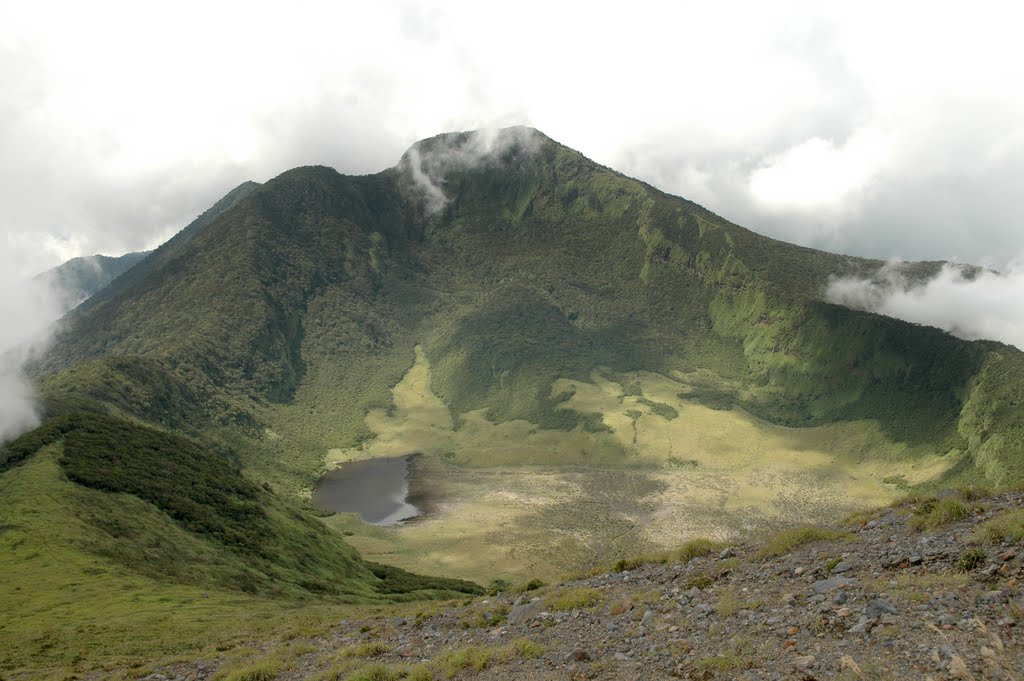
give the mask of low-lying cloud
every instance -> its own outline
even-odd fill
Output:
[[[982,269],[972,276],[972,269],[953,264],[944,265],[936,276],[922,283],[908,280],[899,262],[889,263],[870,278],[845,277],[832,279],[826,289],[825,297],[828,301],[854,308],[943,329],[961,338],[998,340],[1024,350],[1024,261],[1013,262],[1004,274]]]
[[[53,324],[59,313],[59,306],[53,293],[45,283],[17,274],[8,252],[0,245],[0,290],[4,291],[0,299],[0,353],[0,443],[8,441],[38,424],[39,418],[38,405],[34,391],[24,372],[25,364],[45,348],[52,336]]]
[[[540,147],[540,137],[535,130],[525,127],[511,127],[499,129],[490,128],[470,132],[465,135],[451,135],[432,140],[427,144],[418,143],[412,146],[402,160],[400,166],[408,170],[414,185],[422,195],[427,216],[441,212],[450,199],[444,191],[445,175],[451,172],[500,162],[505,154],[514,149],[531,155]]]

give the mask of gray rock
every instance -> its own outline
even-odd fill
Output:
[[[847,560],[842,560],[832,568],[832,574],[841,574],[850,571],[856,567],[855,562]]]
[[[516,626],[527,623],[540,616],[543,611],[544,603],[539,598],[532,601],[512,608],[507,617],[507,620],[510,625]]]
[[[641,621],[641,626],[646,627],[650,625],[654,617],[654,613],[649,609],[644,612]]]
[[[797,656],[792,663],[799,669],[808,669],[814,665],[816,661],[816,659],[814,655]]]
[[[812,589],[815,594],[824,594],[845,586],[856,586],[856,579],[842,576],[838,576],[827,579],[817,581],[812,584]]]
[[[889,614],[894,615],[898,614],[897,609],[891,604],[883,599],[873,599],[868,603],[865,614],[868,619],[876,619],[885,614]]]
[[[869,632],[872,626],[873,622],[866,617],[862,617],[861,620],[847,630],[849,633],[858,634],[864,634]]]

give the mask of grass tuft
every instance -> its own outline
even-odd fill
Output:
[[[977,546],[964,552],[957,561],[957,569],[961,572],[969,572],[974,570],[983,565],[987,557],[985,551]]]
[[[1024,509],[1016,509],[1003,512],[979,525],[971,535],[969,541],[976,543],[998,544],[1005,542],[1019,542],[1024,541]]]
[[[694,664],[695,670],[703,672],[726,672],[735,671],[751,667],[751,661],[747,658],[739,655],[726,653],[714,656],[710,656],[698,659]]]
[[[914,515],[909,524],[917,530],[930,530],[949,523],[967,519],[972,515],[972,510],[965,505],[960,500],[953,498],[947,498],[939,499],[931,498],[918,503],[913,510]]]
[[[545,582],[537,578],[532,578],[525,582],[512,586],[508,588],[508,593],[513,594],[520,594],[539,589],[545,586]]]
[[[359,644],[346,647],[338,651],[337,657],[342,658],[361,658],[365,659],[382,656],[388,653],[393,649],[392,646],[376,641]]]
[[[696,558],[713,554],[722,551],[727,545],[723,542],[705,538],[698,538],[687,542],[677,550],[675,556],[678,561],[686,563]]]
[[[813,526],[803,526],[780,532],[766,542],[757,552],[755,556],[760,559],[782,556],[801,546],[817,541],[836,540],[847,536],[846,532]]]
[[[540,657],[547,651],[547,647],[528,638],[522,637],[514,640],[510,645],[511,651],[521,659],[535,659]]]
[[[274,656],[246,662],[232,669],[221,670],[213,677],[214,681],[273,681],[281,670],[283,663],[281,658]]]
[[[689,577],[684,585],[686,589],[696,588],[703,589],[712,584],[714,580],[709,575],[703,574],[697,574]]]
[[[544,600],[545,606],[549,611],[566,611],[590,607],[598,604],[604,600],[604,596],[599,590],[592,588],[575,588],[571,589],[563,589],[553,594],[546,596]]]

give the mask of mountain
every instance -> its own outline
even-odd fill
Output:
[[[141,417],[205,431],[211,422],[248,438],[265,427],[268,408],[308,401],[320,442],[345,447],[370,434],[361,419],[366,408],[389,406],[388,388],[400,380],[419,341],[433,362],[432,386],[455,415],[483,408],[492,421],[523,419],[545,427],[571,427],[585,417],[558,407],[548,393],[557,378],[587,380],[594,367],[700,376],[694,395],[716,395],[776,424],[801,426],[864,418],[875,420],[896,441],[929,443],[943,453],[955,450],[967,469],[998,483],[1022,477],[1024,461],[1017,437],[1020,411],[997,406],[1010,394],[1022,360],[1019,351],[993,343],[961,341],[942,332],[821,302],[820,293],[831,275],[874,272],[882,263],[815,251],[762,237],[692,204],[600,166],[534,131],[512,128],[485,150],[479,134],[444,135],[416,144],[396,168],[374,175],[349,178],[323,167],[293,169],[268,183],[193,238],[170,243],[81,309],[39,369],[52,410],[83,392],[84,365],[137,380],[114,363],[145,365],[190,403],[155,414],[153,402],[129,405],[114,390],[92,391],[90,398]],[[178,419],[201,404],[206,416]],[[156,382],[148,375],[141,389],[152,390]],[[440,191],[446,199],[431,213]]]
[[[74,258],[36,276],[35,280],[48,286],[56,294],[61,313],[72,309],[107,285],[115,278],[139,262],[148,255],[148,251],[128,253],[117,257],[98,255]]]
[[[117,256],[98,255],[74,258],[36,276],[35,280],[47,285],[57,298],[61,314],[68,312],[104,288],[112,281],[145,259],[152,251],[140,251]],[[182,244],[211,223],[221,214],[235,205],[258,187],[258,183],[247,181],[232,190],[182,230],[165,246],[169,247],[173,244]]]
[[[1024,353],[999,343],[962,341],[948,333],[823,302],[821,295],[831,276],[873,274],[883,263],[798,247],[758,235],[687,201],[605,168],[534,130],[515,127],[501,131],[446,134],[414,144],[395,167],[371,176],[346,176],[326,167],[298,167],[248,191],[198,227],[189,227],[70,313],[53,346],[32,368],[46,421],[0,453],[5,514],[16,528],[0,535],[10,552],[3,573],[46,574],[70,563],[103,573],[101,594],[119,594],[94,612],[97,592],[45,592],[57,604],[75,597],[74,627],[98,626],[113,641],[106,621],[135,583],[181,641],[205,636],[179,615],[202,588],[214,594],[203,617],[228,618],[241,594],[253,599],[250,610],[284,618],[284,603],[375,601],[475,589],[472,584],[421,577],[376,563],[477,581],[544,578],[707,534],[727,539],[884,503],[907,491],[970,483],[1005,485],[1024,479]],[[306,499],[329,461],[420,453],[411,487],[435,518],[394,532],[366,526],[345,513],[317,520]],[[65,665],[75,652],[37,643],[39,619],[5,634],[10,645]],[[0,595],[29,609],[34,586],[10,580],[12,592]],[[32,507],[38,498],[61,524],[41,525]],[[905,265],[915,279],[939,270],[941,262]],[[59,546],[71,559],[53,559],[43,546]]]

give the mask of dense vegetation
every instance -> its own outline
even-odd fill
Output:
[[[234,461],[186,438],[100,414],[72,414],[54,418],[7,446],[8,466],[24,461],[49,444],[62,443],[63,454],[57,459],[68,480],[96,491],[132,496],[155,507],[181,529],[211,543],[219,555],[204,560],[222,565],[209,580],[190,578],[183,569],[173,537],[155,541],[160,531],[149,530],[107,507],[106,501],[95,504],[88,517],[93,525],[115,541],[99,552],[142,573],[253,593],[284,594],[345,594],[366,599],[381,595],[411,594],[418,598],[449,592],[477,593],[479,586],[460,580],[424,577],[393,568],[364,563],[340,537],[272,492],[269,485],[258,486],[248,479]]]

